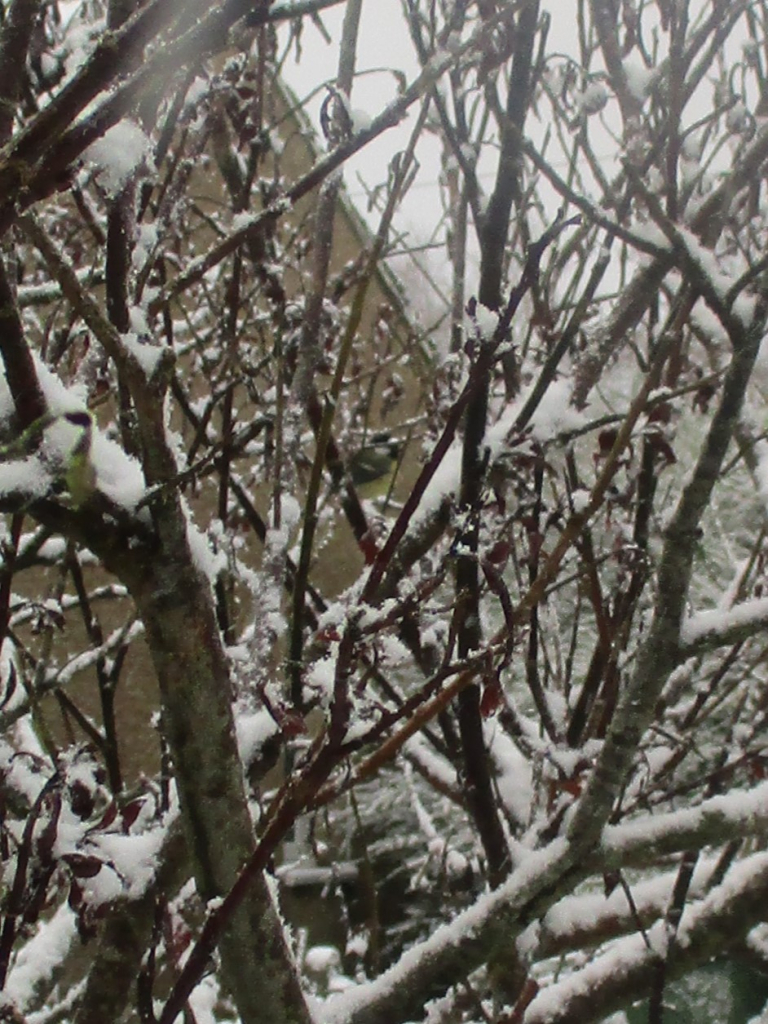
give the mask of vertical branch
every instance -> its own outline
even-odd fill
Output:
[[[683,491],[665,534],[665,544],[659,567],[657,593],[652,626],[638,656],[635,672],[619,704],[593,773],[577,807],[569,829],[569,838],[576,848],[588,847],[597,838],[624,783],[665,681],[678,662],[680,654],[680,631],[699,534],[699,524],[709,502],[737,423],[764,329],[765,310],[763,301],[749,329],[740,329],[735,322],[731,327],[734,353],[725,381],[720,403],[714,416],[691,477]]]
[[[105,267],[106,305],[108,317],[119,333],[124,334],[130,330],[129,301],[129,279],[133,230],[133,214],[134,188],[133,182],[128,182],[118,195],[109,200],[107,212],[107,230]],[[118,367],[118,390],[119,420],[123,444],[128,452],[136,452],[130,390],[126,380]],[[130,17],[136,7],[136,0],[110,0],[107,15],[107,24],[110,29],[117,30]],[[140,57],[138,53],[133,56],[134,61]]]
[[[96,671],[100,697],[104,740],[103,747],[110,788],[114,794],[120,793],[123,785],[119,754],[117,723],[115,712],[115,692],[116,676],[107,671],[105,656],[100,656],[96,664]],[[93,647],[100,647],[104,641],[101,625],[93,612],[83,577],[83,573],[74,551],[70,549],[68,561],[70,573],[78,598],[85,630]]]
[[[619,7],[618,0],[591,0],[591,8],[593,23],[596,29],[600,46],[612,87],[618,99],[625,125],[640,115],[643,103],[631,91],[623,63],[618,37]]]
[[[529,611],[528,636],[528,649],[526,653],[526,676],[528,688],[534,700],[541,723],[546,733],[553,742],[557,740],[557,728],[547,702],[544,687],[540,678],[538,662],[540,625],[538,604],[534,604]],[[543,457],[536,461],[534,472],[534,488],[535,500],[528,519],[528,572],[529,586],[534,586],[538,573],[542,539],[541,534],[541,517],[543,505],[542,492],[544,477]]]
[[[326,295],[336,206],[341,179],[334,173],[322,186],[316,207],[315,220],[314,259],[311,288],[306,305],[297,368],[293,386],[294,401],[297,409],[308,409],[318,406],[314,378],[318,362],[321,315]],[[324,461],[324,453],[330,434],[330,420],[323,410],[317,423],[327,423],[327,431],[318,430],[317,449],[312,478],[305,501],[303,533],[292,608],[289,664],[291,700],[298,709],[302,706],[302,667],[304,596],[314,535],[317,523],[317,503],[319,491],[319,477]],[[341,108],[335,113],[342,118],[348,115],[348,102],[354,75],[358,32],[363,0],[351,0],[346,6],[338,67],[337,86]],[[296,443],[298,431],[294,429],[292,443]]]
[[[226,106],[219,103],[210,116],[210,131],[214,157],[230,199],[233,212],[238,214],[248,209],[261,150],[257,143],[251,144],[247,169],[244,173],[229,126]],[[234,429],[235,387],[231,386],[226,391],[222,407],[222,457],[216,461],[219,475],[218,492],[218,517],[224,527],[228,522],[230,493],[232,489],[231,446]],[[244,262],[243,247],[234,251],[232,271],[227,292],[227,308],[223,330],[229,368],[232,373],[237,362],[238,328],[243,284]],[[279,530],[281,521],[281,502],[283,391],[283,361],[281,331],[275,331],[275,361],[277,369],[277,412],[275,426],[275,448],[274,527]],[[265,286],[274,306],[280,307],[285,298],[282,288],[269,288],[267,238],[251,239],[244,248],[252,268]],[[218,576],[214,585],[218,621],[227,643],[234,643],[234,627],[230,608],[231,586],[223,574]],[[262,99],[266,66],[264,31],[259,30],[257,125],[262,123]],[[281,554],[276,551],[271,569],[278,580],[282,574]]]
[[[231,478],[232,444],[234,432],[235,387],[230,385],[225,394],[222,409],[221,441],[223,449],[221,457],[217,462],[219,473],[217,512],[222,528],[225,532],[229,521],[229,505]],[[234,255],[232,273],[227,292],[228,306],[224,328],[227,357],[230,372],[234,373],[237,360],[237,339],[238,315],[240,307],[241,281],[243,266],[242,253],[239,249]],[[230,607],[231,579],[229,573],[218,575],[214,585],[219,626],[227,643],[234,643],[234,629]]]
[[[2,565],[0,572],[0,655],[7,635],[10,622],[10,603],[12,591],[14,568],[18,551],[24,517],[22,513],[17,513],[11,517],[10,527],[8,540],[1,545]],[[7,695],[2,693],[0,700],[7,701]]]
[[[371,280],[388,238],[396,207],[411,172],[416,146],[426,122],[430,104],[428,98],[423,104],[407,148],[401,159],[363,274],[355,292],[341,343],[332,381],[322,408],[316,394],[311,400],[308,413],[316,438],[316,452],[306,496],[304,526],[293,592],[290,651],[292,699],[300,698],[301,678],[301,658],[305,609],[304,594],[307,589],[311,556],[317,522],[316,509],[323,466],[327,464],[335,484],[340,485],[344,482],[344,467],[332,433],[334,418],[342,388],[344,375],[362,317]],[[350,484],[343,489],[342,506],[356,539],[363,549],[369,542],[368,524],[355,488]]]
[[[523,129],[531,97],[534,43],[539,15],[539,2],[535,0],[521,7],[516,27],[516,40],[502,131],[501,148],[495,186],[483,218],[479,241],[482,260],[479,301],[492,310],[500,306],[505,249],[512,205],[520,195],[520,180],[523,149]]]
[[[46,413],[46,403],[38,380],[33,358],[25,337],[17,306],[15,293],[10,282],[4,258],[0,254],[0,354],[3,360],[5,376],[14,403],[17,429],[23,430]]]
[[[501,303],[501,283],[504,253],[513,201],[520,191],[521,156],[521,133],[529,102],[534,44],[539,12],[538,1],[522,6],[516,26],[516,43],[508,92],[505,124],[495,187],[480,231],[481,263],[479,302],[491,309],[498,309]],[[481,586],[477,556],[479,547],[479,516],[485,470],[482,449],[486,429],[491,368],[468,404],[464,427],[461,473],[460,507],[465,518],[459,542],[462,553],[456,565],[457,604],[460,610],[458,637],[458,656],[466,657],[481,646],[480,604]],[[458,700],[459,727],[465,763],[468,801],[488,859],[492,884],[499,884],[509,870],[509,856],[500,818],[497,811],[483,735],[479,685],[473,684],[462,692]]]
[[[468,203],[466,189],[462,188],[451,188],[451,197],[455,199],[451,221],[451,235],[449,241],[449,248],[452,265],[451,321],[451,335],[450,350],[455,353],[461,349],[465,301],[466,269],[466,254],[468,219]]]
[[[681,4],[673,5],[670,12],[671,22],[671,32],[668,83],[669,108],[668,117],[666,159],[666,214],[672,221],[678,218],[678,185],[677,178],[680,149],[680,121],[682,110],[686,68],[685,53],[685,40],[688,22],[688,5],[686,0]]]
[[[338,174],[331,174],[321,188],[315,211],[314,226],[312,283],[306,305],[294,391],[300,407],[306,407],[313,389],[313,382],[319,359],[319,343],[322,311],[326,293],[334,228],[335,214],[341,180]],[[338,105],[331,103],[332,115],[339,123],[332,126],[328,140],[337,143],[344,140],[351,133],[351,125],[346,123],[348,116],[348,104],[354,76],[358,30],[363,0],[349,0],[346,7],[340,51],[336,88],[338,92]]]
[[[34,26],[41,14],[41,0],[13,0],[7,10],[0,33],[0,146],[4,145],[11,136],[16,105],[20,97],[26,74],[26,64]]]

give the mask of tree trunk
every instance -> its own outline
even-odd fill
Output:
[[[150,567],[145,565],[141,581],[131,588],[145,625],[147,639],[160,684],[165,731],[171,748],[180,803],[199,894],[204,901],[227,894],[253,847],[254,839],[234,733],[228,668],[216,623],[210,584],[195,564],[186,540],[159,550]],[[243,1024],[309,1024],[310,1019],[266,880],[261,875],[250,889],[221,942],[222,976],[234,999]]]

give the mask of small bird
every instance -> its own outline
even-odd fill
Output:
[[[61,414],[49,412],[40,417],[18,436],[4,446],[0,446],[0,462],[23,460],[37,454],[45,466],[62,479],[70,496],[72,507],[79,508],[90,496],[95,488],[96,474],[90,458],[92,438],[92,416],[87,410],[76,410]],[[74,428],[78,432],[74,434],[67,428]]]
[[[369,442],[350,458],[348,465],[351,480],[361,498],[372,499],[387,496],[404,446],[403,442],[395,439],[387,432],[378,432],[372,436]]]
[[[83,505],[93,492],[96,485],[96,473],[90,457],[92,440],[92,418],[90,413],[84,410],[63,414],[62,420],[82,431],[68,454],[64,475],[65,483],[70,495],[72,506],[76,509]]]
[[[349,106],[348,98],[334,86],[330,84],[326,86],[328,92],[321,107],[320,118],[322,131],[330,147],[334,148],[350,138],[354,131],[352,116]]]

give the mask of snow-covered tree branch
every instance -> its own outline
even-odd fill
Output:
[[[637,1013],[658,1024],[679,980],[708,965],[760,959],[766,900],[768,670],[767,201],[768,6],[762,2],[711,0],[415,0],[372,6],[368,0],[180,0],[6,0],[0,3],[0,863],[0,981],[3,1013],[13,1020],[373,1024],[580,1021]],[[755,1013],[768,1000],[754,975]]]

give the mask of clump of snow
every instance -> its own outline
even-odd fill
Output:
[[[492,310],[481,303],[477,301],[471,315],[467,314],[466,318],[468,326],[472,333],[478,336],[483,340],[487,341],[493,338],[495,332],[498,324],[499,316],[497,311]]]
[[[119,445],[95,429],[92,436],[90,456],[96,475],[98,489],[116,504],[129,511],[134,510],[146,493],[146,486],[142,470],[138,461],[125,453]]]
[[[417,763],[428,773],[429,777],[440,782],[449,790],[455,787],[457,782],[455,769],[447,760],[436,754],[432,747],[425,741],[422,735],[417,733],[403,744],[403,752],[404,756]]]
[[[97,40],[106,27],[106,21],[104,17],[92,19],[81,9],[84,4],[67,0],[58,4],[65,27],[65,35],[61,54],[67,76],[73,76],[87,60],[94,48]]]
[[[703,299],[698,299],[691,312],[691,320],[694,326],[708,338],[717,343],[723,345],[728,344],[728,335],[721,322]]]
[[[232,227],[233,231],[238,233],[247,230],[261,219],[261,215],[245,211],[235,213],[232,218]]]
[[[53,478],[45,469],[38,458],[31,457],[22,461],[3,462],[0,477],[0,495],[24,494],[33,499],[43,497],[49,490],[53,482]]]
[[[239,713],[235,718],[237,742],[241,760],[247,765],[253,762],[257,757],[265,742],[277,733],[278,729],[277,725],[272,717],[266,709],[261,709],[254,713]]]
[[[496,784],[505,808],[520,826],[528,827],[533,801],[533,779],[531,765],[510,737],[493,723],[489,723],[485,729],[490,751],[496,770]]]
[[[305,965],[309,971],[318,974],[324,974],[341,966],[341,956],[339,951],[336,947],[328,945],[317,945],[308,949],[305,955],[304,960]]]
[[[224,551],[215,551],[208,538],[193,522],[189,510],[185,509],[187,517],[187,539],[193,560],[198,569],[213,583],[217,578],[227,567],[227,560]]]
[[[553,440],[558,434],[581,427],[585,421],[585,416],[573,408],[571,401],[571,384],[564,378],[553,382],[547,390],[531,419],[532,434],[535,439],[543,443]]]
[[[190,85],[185,96],[185,106],[195,106],[210,90],[210,83],[204,78],[197,76]]]
[[[336,657],[325,657],[315,660],[309,668],[306,675],[306,683],[308,687],[317,693],[323,706],[327,706],[332,696],[336,669]]]
[[[637,100],[643,102],[655,78],[655,71],[638,62],[635,58],[629,58],[624,61],[623,68],[628,88],[633,97]]]
[[[221,993],[219,984],[215,974],[208,974],[198,983],[188,999],[196,1024],[216,1024],[221,1019],[220,1015]]]
[[[768,795],[768,782],[763,782],[749,790],[710,798],[697,807],[643,817],[615,826],[606,826],[603,831],[602,844],[603,851],[624,851],[638,843],[652,844],[684,830],[695,830],[702,827],[705,822],[716,820],[729,823],[735,833],[745,829],[748,825],[752,827],[763,819]]]
[[[579,488],[573,492],[571,496],[572,506],[575,513],[581,513],[588,507],[590,499],[590,495],[589,491],[583,488]]]
[[[632,223],[632,230],[637,239],[648,243],[661,250],[671,250],[671,245],[669,239],[663,232],[660,227],[651,221],[643,221],[639,220]]]
[[[607,104],[609,97],[609,93],[605,83],[598,79],[595,79],[588,83],[580,94],[576,95],[576,105],[578,114],[586,116],[590,116],[600,112]]]
[[[361,932],[350,936],[347,942],[345,952],[348,955],[357,957],[361,959],[366,955],[369,945],[369,938]]]
[[[370,127],[373,119],[371,115],[365,110],[358,108],[353,108],[351,112],[351,118],[352,132],[357,133],[363,131]]]
[[[516,941],[516,947],[520,955],[525,958],[532,957],[535,953],[539,944],[541,929],[541,922],[534,921],[519,935]]]
[[[142,268],[146,263],[150,257],[158,242],[158,232],[155,224],[145,223],[137,226],[135,234],[134,245],[132,253],[132,263],[135,268]]]
[[[150,141],[140,127],[129,119],[124,119],[108,129],[104,135],[89,146],[83,155],[85,160],[97,168],[97,179],[108,195],[113,196],[119,192],[150,154]]]
[[[681,239],[684,243],[690,257],[705,276],[709,284],[720,299],[726,300],[730,290],[736,282],[736,278],[724,272],[715,253],[703,245],[693,232],[685,228],[678,228]],[[753,321],[756,304],[755,296],[741,293],[735,297],[732,309],[746,327]]]
[[[160,827],[137,835],[132,833],[128,835],[116,832],[104,833],[93,844],[107,859],[113,870],[102,869],[94,878],[87,880],[93,888],[92,898],[94,902],[106,902],[124,896],[139,898],[154,879],[160,852],[165,835],[165,827]]]
[[[77,938],[77,918],[67,903],[60,906],[49,920],[39,924],[36,933],[18,952],[5,986],[4,995],[23,1010],[31,1001],[37,987],[57,973]]]
[[[411,521],[410,529],[416,531],[429,515],[440,507],[444,499],[455,495],[458,491],[461,474],[461,445],[455,442],[450,448],[436,470],[426,489],[419,505]]]
[[[85,405],[87,393],[83,386],[66,387],[56,375],[33,353],[36,375],[45,399],[47,407],[52,414],[59,415],[67,412],[82,411]],[[4,374],[0,374],[0,419],[8,419],[13,414],[14,408],[13,400]]]
[[[121,335],[121,339],[124,349],[137,361],[147,378],[151,378],[155,372],[165,350],[163,347],[152,343],[144,337],[132,331]]]
[[[74,424],[64,417],[57,417],[46,429],[41,447],[43,456],[51,465],[65,467],[75,447],[83,435],[83,426]]]

